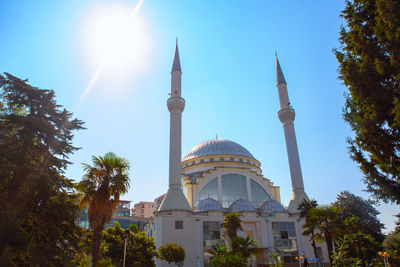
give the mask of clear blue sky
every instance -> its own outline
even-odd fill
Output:
[[[341,20],[338,15],[344,6],[344,1],[211,1],[145,0],[135,15],[139,29],[131,51],[137,50],[132,58],[127,57],[121,66],[116,62],[101,69],[97,46],[102,46],[115,35],[95,39],[93,21],[119,7],[132,10],[137,1],[66,0],[62,1],[22,1],[2,0],[0,4],[1,15],[0,20],[0,72],[8,72],[21,78],[28,78],[33,86],[55,90],[58,103],[73,111],[75,117],[85,121],[87,129],[76,133],[74,144],[82,148],[71,157],[72,164],[67,171],[67,176],[78,181],[82,178],[81,162],[89,163],[92,155],[100,155],[113,151],[131,162],[131,190],[122,198],[136,202],[143,200],[151,201],[166,191],[168,182],[169,118],[166,102],[170,86],[170,74],[176,38],[178,35],[183,77],[182,95],[186,100],[186,108],[183,114],[183,155],[198,143],[216,136],[238,142],[249,150],[262,164],[263,175],[281,187],[282,202],[287,205],[292,193],[283,130],[277,116],[279,105],[275,77],[275,50],[278,55],[288,86],[290,100],[296,112],[295,126],[306,192],[321,204],[333,202],[340,191],[347,190],[368,199],[360,171],[349,158],[345,139],[353,134],[342,118],[343,94],[345,89],[337,77],[338,64],[332,51],[336,47]],[[393,229],[394,215],[400,212],[398,206],[380,205],[381,219],[386,225],[388,231]],[[88,94],[83,93],[92,80],[94,81]],[[92,79],[97,70],[98,78]]]

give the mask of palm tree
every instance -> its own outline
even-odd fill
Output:
[[[315,234],[315,239],[320,241],[324,240],[327,246],[329,259],[332,266],[333,241],[336,237],[340,227],[339,226],[338,217],[340,213],[340,208],[330,205],[325,205],[316,208],[312,208],[309,212],[309,218],[318,229],[318,233]]]
[[[88,208],[89,225],[94,230],[93,234],[92,251],[92,259],[93,267],[96,267],[99,259],[99,251],[105,224],[109,222],[121,195],[127,192],[129,188],[129,178],[128,176],[129,164],[127,160],[116,156],[116,154],[110,152],[101,157],[92,156],[92,165],[88,164],[83,164],[83,168],[85,173],[82,180],[78,185],[77,188],[84,194],[80,201],[80,208]]]
[[[243,230],[241,224],[241,220],[238,213],[236,212],[231,212],[233,213],[226,214],[224,217],[223,227],[225,228],[227,236],[231,239],[237,236],[237,231],[240,230],[238,229]]]
[[[303,199],[301,203],[299,204],[298,209],[300,213],[299,216],[301,218],[306,218],[307,220],[308,215],[308,211],[312,208],[316,208],[318,205],[317,201],[314,199],[309,200]]]
[[[310,236],[310,239],[309,239],[312,243],[312,244],[314,251],[315,258],[318,258],[316,248],[316,240],[318,240],[318,236],[317,233],[318,229],[317,227],[316,220],[313,218],[307,218],[305,224],[304,223],[302,227],[303,229],[302,235],[306,236]]]
[[[315,258],[318,258],[317,254],[315,238],[315,233],[316,227],[315,223],[310,220],[308,212],[313,208],[315,208],[318,206],[317,201],[313,199],[309,200],[303,199],[303,201],[299,204],[298,209],[300,213],[299,216],[300,219],[305,218],[306,223],[303,226],[304,230],[303,235],[307,235],[306,236],[310,235],[310,241],[312,242],[312,246],[314,251]]]

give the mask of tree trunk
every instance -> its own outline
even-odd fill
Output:
[[[312,239],[312,245],[314,252],[315,259],[316,258],[318,258],[316,247],[316,245],[314,237],[314,232],[312,229],[310,232]]]
[[[329,261],[331,266],[332,266],[332,253],[333,249],[332,242],[333,242],[331,234],[329,234],[329,233],[325,235],[325,240],[327,245]]]
[[[97,264],[99,260],[99,254],[100,246],[102,241],[104,225],[106,224],[102,223],[99,226],[94,229],[92,245],[92,267],[97,267]]]
[[[312,247],[313,245],[314,254],[315,258],[318,258],[316,246],[315,240],[312,240]]]

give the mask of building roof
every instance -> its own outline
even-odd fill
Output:
[[[201,201],[196,209],[196,212],[215,211],[223,211],[223,209],[221,205],[218,201],[215,200],[210,198],[207,198]]]
[[[278,201],[274,200],[268,200],[264,202],[259,209],[260,213],[267,213],[271,214],[277,212],[283,212],[287,211],[285,209]]]
[[[230,155],[243,156],[255,159],[251,153],[245,148],[239,144],[235,142],[229,140],[223,139],[211,139],[213,140],[208,140],[201,143],[191,149],[186,155],[183,160],[186,160],[198,157],[214,155]]]
[[[181,73],[180,57],[179,58],[178,44],[176,44],[176,47],[174,59],[172,69],[171,71],[180,71]]]
[[[256,210],[251,203],[243,199],[239,199],[235,201],[234,201],[229,208],[229,212],[250,212],[254,211],[255,212]]]
[[[277,84],[278,86],[281,82],[282,83],[286,84],[286,81],[284,77],[283,73],[281,69],[277,55],[276,56],[276,66]]]

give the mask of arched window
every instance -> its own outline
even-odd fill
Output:
[[[261,185],[252,179],[251,178],[250,182],[252,198],[252,203],[255,208],[259,208],[262,204],[264,202],[271,199],[267,192],[265,191]]]
[[[236,174],[225,174],[227,175],[222,175],[222,204],[223,208],[227,208],[236,200],[241,199],[248,200],[247,193],[246,177],[242,175]]]
[[[208,182],[201,190],[198,195],[196,200],[195,205],[197,207],[201,200],[208,198],[211,198],[218,201],[218,185],[217,178],[214,178]]]

